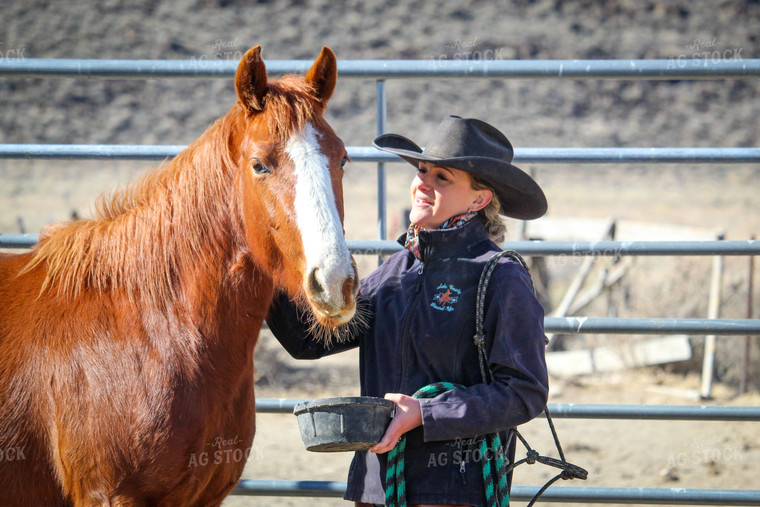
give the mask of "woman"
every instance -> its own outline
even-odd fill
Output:
[[[480,436],[499,431],[504,443],[508,429],[529,421],[543,410],[549,392],[544,353],[543,310],[534,295],[529,274],[523,266],[507,256],[499,260],[486,293],[484,325],[491,383],[483,383],[475,342],[475,303],[478,281],[485,264],[500,249],[490,238],[504,235],[499,213],[522,219],[538,218],[546,212],[546,200],[539,186],[526,174],[511,164],[513,149],[506,137],[494,127],[479,120],[448,116],[439,126],[425,150],[403,136],[388,134],[376,138],[375,147],[401,156],[419,170],[411,185],[410,227],[403,241],[406,249],[389,257],[378,269],[361,282],[360,297],[369,317],[368,327],[331,348],[308,334],[308,325],[298,320],[298,310],[283,297],[276,298],[267,320],[272,332],[295,358],[315,358],[356,346],[360,346],[361,395],[390,398],[398,408],[382,440],[367,451],[357,452],[350,467],[346,497],[359,505],[384,504],[387,454],[404,434],[407,438],[405,454],[406,496],[409,505],[485,505],[485,494],[481,470],[483,457],[476,449]],[[464,386],[427,399],[411,397],[418,389],[436,382],[451,382]],[[504,453],[511,461],[514,455],[514,441]]]

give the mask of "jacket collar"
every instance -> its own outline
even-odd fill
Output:
[[[430,262],[441,258],[469,256],[476,250],[482,249],[482,243],[491,241],[480,219],[476,218],[461,227],[431,230],[419,230],[420,249],[422,262]],[[402,234],[398,241],[401,245],[405,245],[406,234]]]

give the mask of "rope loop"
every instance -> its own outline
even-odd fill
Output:
[[[498,433],[487,435],[481,439],[480,452],[482,456],[494,456],[484,461],[483,466],[483,477],[486,500],[489,507],[505,507],[509,505],[509,496],[507,474],[503,456],[504,450]],[[389,452],[387,464],[385,493],[386,497],[386,505],[397,507],[406,507],[406,488],[404,472],[404,452],[406,445],[406,435],[403,435],[394,448]],[[413,394],[413,398],[431,398],[448,391],[455,389],[467,389],[463,385],[447,382],[439,382],[425,386]]]

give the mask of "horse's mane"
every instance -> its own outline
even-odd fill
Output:
[[[165,306],[175,294],[183,274],[190,273],[202,266],[208,272],[221,274],[224,252],[230,255],[244,248],[241,234],[229,227],[240,215],[233,187],[238,162],[233,157],[230,144],[236,129],[242,128],[245,109],[239,102],[176,157],[125,188],[99,196],[93,219],[54,224],[43,231],[25,272],[44,264],[47,270],[42,290],[56,288],[59,293],[76,297],[87,287],[103,292],[122,288],[132,301],[138,297],[154,305]],[[287,76],[280,81],[268,84],[265,113],[270,133],[279,141],[284,141],[291,132],[301,129],[308,122],[321,117],[321,103],[315,98],[313,88],[299,76]]]

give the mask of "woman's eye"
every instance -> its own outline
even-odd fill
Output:
[[[251,167],[255,174],[267,174],[272,172],[269,167],[259,159],[251,159]]]

